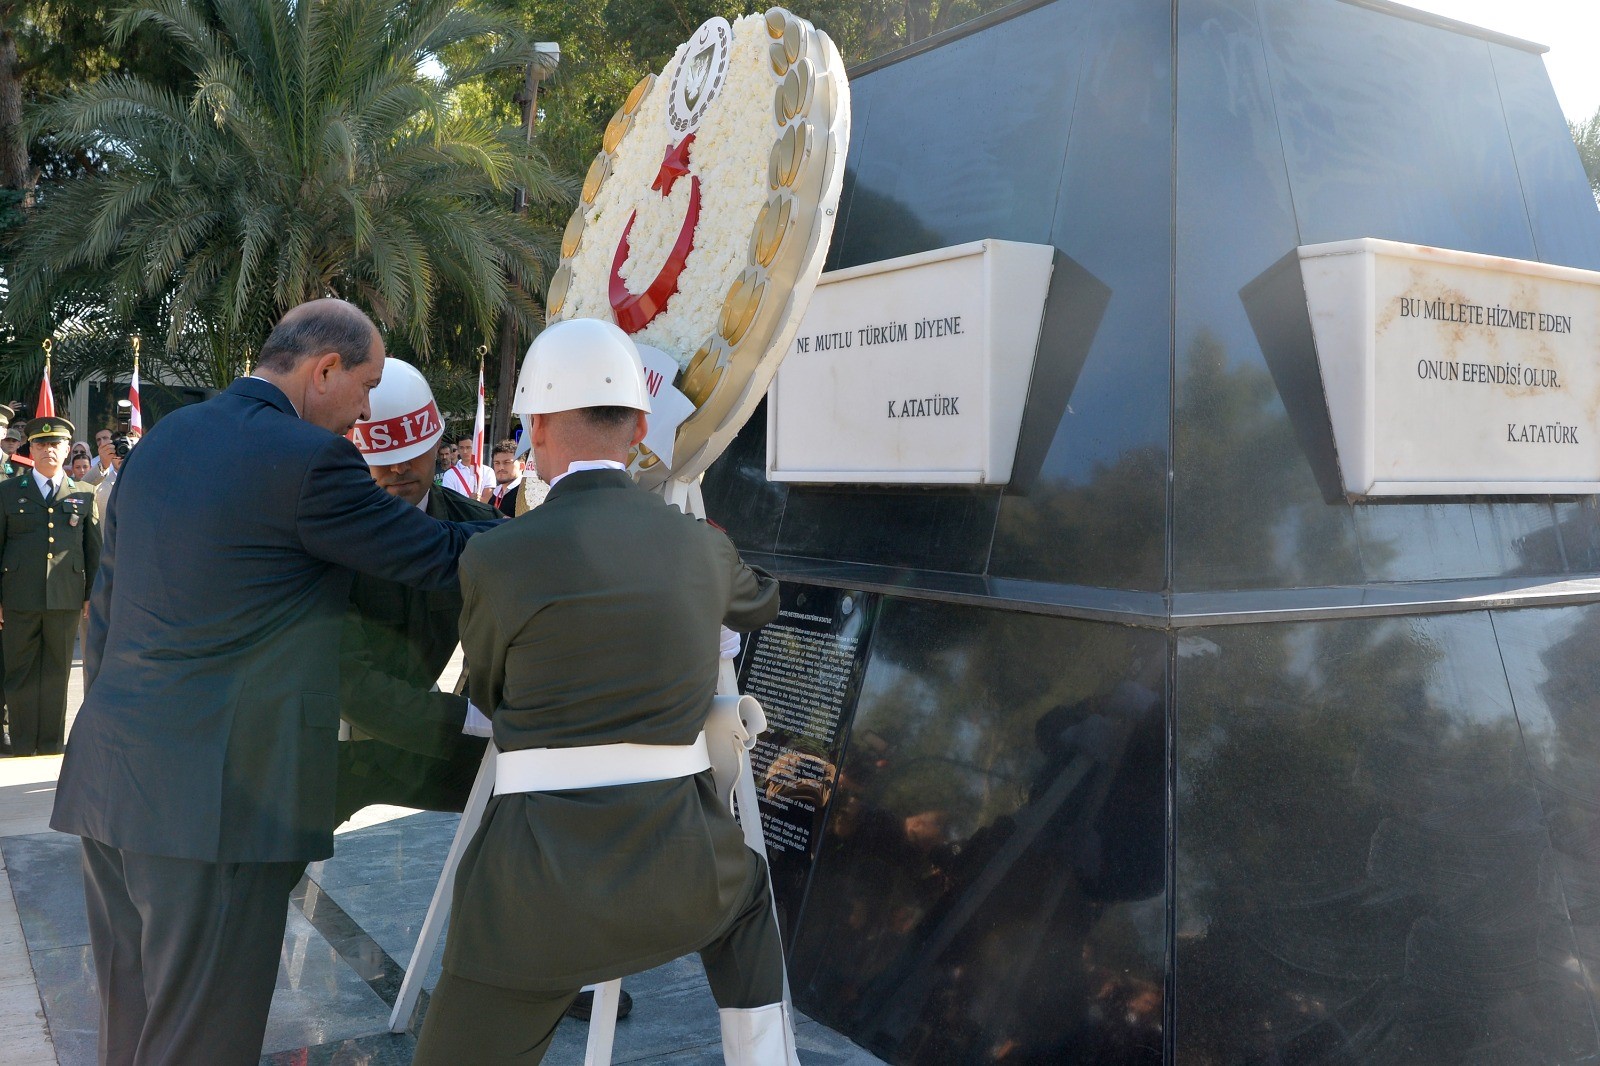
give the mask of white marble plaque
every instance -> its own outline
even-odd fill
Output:
[[[768,397],[768,475],[772,480],[826,483],[1005,483],[1010,477],[1055,251],[1048,246],[986,240],[823,274]]]
[[[1600,272],[1371,239],[1301,247],[1298,253],[1344,488],[1352,496],[1496,494],[1585,494],[1600,491]]]

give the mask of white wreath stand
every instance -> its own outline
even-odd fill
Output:
[[[449,911],[455,877],[464,851],[481,824],[494,789],[496,749],[491,739],[470,792],[388,1023],[391,1033],[405,1031],[421,995],[423,979],[432,962]],[[721,660],[713,718],[731,722],[734,715],[743,724],[736,742],[731,731],[707,738],[713,747],[728,741],[736,750],[737,764],[733,783],[718,780],[719,794],[731,796],[746,844],[766,861],[767,854],[749,753],[766,722],[754,697],[740,697],[732,661]],[[584,1066],[607,1066],[611,1061],[621,986],[620,978],[593,985],[594,997]],[[699,481],[669,480],[658,490],[667,501],[695,518],[706,519]],[[784,977],[785,1025],[789,1025],[790,998],[786,971]],[[795,1047],[792,1031],[788,1035],[788,1047]]]

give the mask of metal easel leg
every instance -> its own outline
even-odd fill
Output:
[[[398,1033],[406,1030],[419,1000],[425,976],[431,964],[449,912],[455,876],[466,847],[481,824],[494,787],[496,748],[492,741],[488,745],[445,860],[443,869],[428,909],[389,1022],[389,1031]]]

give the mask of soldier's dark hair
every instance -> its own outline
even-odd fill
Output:
[[[261,347],[257,361],[259,368],[282,373],[291,371],[303,358],[333,352],[340,355],[345,369],[349,370],[364,364],[371,355],[375,331],[372,323],[359,309],[341,300],[325,299],[301,305],[293,309],[277,324]]]
[[[626,425],[631,426],[636,416],[639,412],[632,408],[620,406],[599,406],[579,409],[587,422],[596,428],[607,429],[619,429]]]
[[[491,452],[491,456],[497,456],[500,454],[510,454],[514,456],[517,450],[517,443],[513,440],[509,439],[505,439],[495,443]]]

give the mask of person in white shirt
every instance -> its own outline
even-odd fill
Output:
[[[494,472],[490,466],[480,464],[474,469],[472,462],[472,441],[470,437],[461,437],[456,444],[458,459],[444,474],[441,483],[445,488],[481,502],[485,502],[496,483]]]
[[[94,453],[91,462],[88,477],[81,479],[92,485],[101,484],[112,467],[113,449],[113,431],[108,428],[103,428],[94,434]]]

